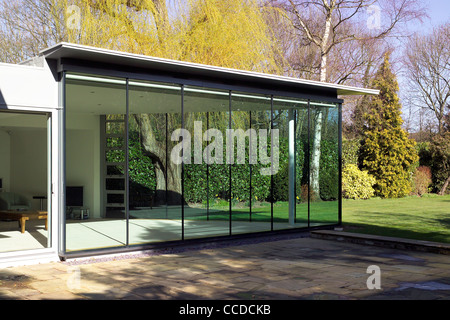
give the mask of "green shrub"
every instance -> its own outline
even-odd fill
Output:
[[[373,186],[376,182],[375,178],[366,171],[361,171],[356,165],[352,164],[348,164],[343,168],[342,177],[342,183],[343,197],[350,199],[368,199],[374,195],[374,190]]]
[[[358,165],[358,157],[360,145],[361,145],[360,140],[356,139],[352,140],[343,140],[342,143],[342,165],[344,166],[348,164],[351,164]]]
[[[320,200],[337,200],[339,193],[339,182],[338,184],[339,174],[338,151],[337,141],[333,140],[321,140],[321,148],[320,165],[319,172]]]
[[[417,142],[416,147],[417,153],[419,157],[419,166],[430,166],[432,162],[431,154],[430,149],[430,142]]]
[[[450,132],[448,132],[443,135],[436,135],[433,139],[430,145],[431,164],[430,166],[432,171],[433,187],[436,192],[440,192],[441,194],[445,194],[444,186],[446,181],[450,176]],[[447,191],[450,191],[450,188],[447,188]]]

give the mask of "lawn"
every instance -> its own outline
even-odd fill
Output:
[[[343,223],[344,231],[385,236],[450,243],[450,195],[440,196],[432,194],[421,197],[408,197],[397,199],[385,199],[375,198],[368,200],[343,200]],[[310,203],[310,221],[311,225],[323,224],[330,225],[337,223],[337,201],[320,201]],[[252,208],[251,221],[270,222],[271,218],[271,208],[270,203],[262,203]],[[288,202],[280,202],[273,204],[273,223],[288,223]],[[229,204],[225,202],[219,206],[212,206],[209,213],[209,220],[230,220]],[[206,208],[196,205],[185,208],[185,218],[193,220],[207,220]],[[250,221],[249,208],[240,205],[232,209],[232,221]],[[307,213],[308,207],[306,203],[296,205],[296,223],[307,223]]]
[[[344,231],[387,236],[450,243],[450,195],[443,196],[431,195],[426,195],[422,197],[408,197],[397,199],[382,199],[376,198],[368,200],[343,200],[343,221]]]

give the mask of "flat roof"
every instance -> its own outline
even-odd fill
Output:
[[[254,83],[262,83],[267,86],[273,85],[278,86],[286,85],[303,90],[313,89],[331,92],[335,92],[337,96],[342,95],[379,95],[379,90],[354,87],[323,82],[249,71],[213,66],[167,59],[143,55],[105,49],[70,43],[62,42],[41,51],[39,54],[47,59],[61,59],[65,58],[103,63],[143,69],[149,69],[161,71],[194,75],[200,77],[223,79],[231,81],[236,81]]]

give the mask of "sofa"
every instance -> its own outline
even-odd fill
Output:
[[[30,210],[31,208],[31,201],[22,195],[16,193],[10,192],[0,192],[0,210]]]

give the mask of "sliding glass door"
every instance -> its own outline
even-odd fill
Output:
[[[5,111],[0,111],[0,252],[6,252],[46,248],[50,247],[51,213],[51,191],[49,187],[51,183],[51,118],[49,114],[41,113],[32,113]]]

